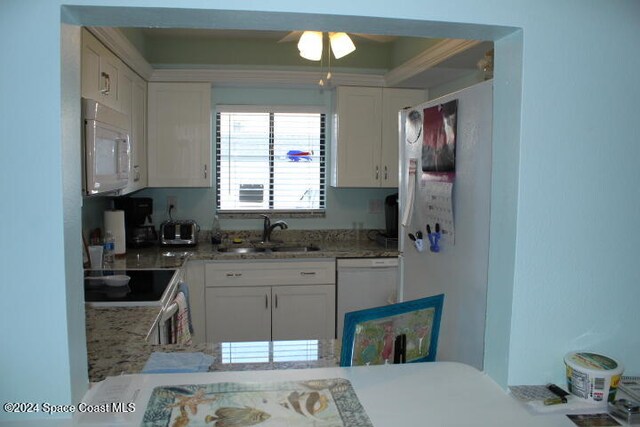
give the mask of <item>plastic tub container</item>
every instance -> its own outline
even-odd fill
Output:
[[[615,360],[609,357],[593,353],[585,352],[572,352],[567,354],[564,358],[568,388],[570,393],[589,402],[603,404],[614,401],[617,389],[623,370],[622,364]]]

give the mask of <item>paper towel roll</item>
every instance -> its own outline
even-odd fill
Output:
[[[105,233],[110,230],[115,240],[115,255],[121,255],[126,253],[126,238],[125,229],[124,210],[111,210],[104,212],[104,227]]]

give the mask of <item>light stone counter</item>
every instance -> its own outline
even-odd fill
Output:
[[[199,245],[192,247],[164,247],[156,246],[138,249],[128,249],[125,257],[116,259],[114,269],[159,268],[172,268],[181,267],[187,258],[198,260],[219,260],[260,259],[341,258],[394,257],[399,255],[397,248],[385,248],[366,236],[374,234],[375,230],[363,231],[357,234],[350,230],[287,230],[274,233],[274,242],[270,245],[263,245],[252,242],[260,238],[258,231],[234,231],[225,232],[225,243],[218,245],[212,245],[209,240],[208,232],[201,233]],[[230,252],[219,252],[217,248],[249,247],[262,246],[267,248],[280,245],[289,246],[316,246],[320,250],[304,252],[262,252],[241,254]],[[231,242],[233,238],[239,238],[243,242],[237,244]]]
[[[336,366],[339,359],[339,348],[333,340],[320,341],[318,359],[309,361],[283,362],[274,361],[272,354],[267,363],[222,363],[221,344],[202,344],[191,346],[174,345],[156,346],[146,343],[145,338],[159,314],[159,307],[91,307],[86,305],[86,316],[87,344],[90,382],[100,381],[108,376],[141,372],[150,354],[155,351],[203,352],[214,356],[215,360],[210,370],[280,369]],[[241,254],[217,252],[218,247],[209,243],[208,233],[202,233],[200,243],[194,247],[155,247],[127,250],[126,256],[116,259],[113,269],[181,268],[188,259],[203,260],[274,259],[313,258],[394,257],[399,255],[397,249],[386,249],[366,237],[368,232],[355,233],[350,230],[325,230],[317,231],[287,230],[274,232],[273,239],[282,241],[281,245],[296,246],[316,245],[321,250],[305,252],[272,252]],[[225,246],[238,246],[245,247],[255,245],[252,241],[260,237],[258,231],[244,232],[226,232]],[[243,244],[232,244],[230,240],[236,237],[243,239]]]

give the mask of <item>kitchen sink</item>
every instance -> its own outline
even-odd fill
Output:
[[[250,253],[257,253],[266,252],[267,250],[266,248],[256,247],[224,247],[222,248],[218,248],[217,251],[223,253],[245,254]]]
[[[217,248],[217,252],[221,253],[238,254],[265,253],[280,252],[307,252],[318,251],[321,249],[316,246],[301,246],[297,245],[295,246],[284,246],[262,247],[223,247]]]
[[[306,252],[319,251],[320,249],[319,247],[315,246],[282,246],[280,247],[273,247],[272,250],[274,252]]]

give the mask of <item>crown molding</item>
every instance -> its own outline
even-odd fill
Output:
[[[108,27],[86,27],[89,31],[126,64],[147,81],[164,82],[208,82],[218,86],[257,85],[280,87],[317,87],[321,75],[320,71],[260,70],[244,70],[205,68],[188,68],[154,69],[119,29]],[[445,39],[383,75],[333,72],[331,86],[346,85],[380,87],[391,87],[399,85],[404,81],[480,43],[476,40],[454,39]]]
[[[448,59],[464,51],[481,43],[482,42],[477,40],[455,39],[445,39],[385,74],[384,78],[386,86],[394,86],[426,70],[431,68]]]
[[[134,71],[146,80],[149,80],[154,71],[152,67],[139,52],[136,48],[122,33],[119,29],[108,27],[86,27],[90,32],[127,65]]]
[[[179,69],[154,69],[149,81],[154,82],[209,82],[217,86],[258,85],[268,86],[305,87],[318,87],[318,83],[322,74],[317,71],[258,70],[243,70],[204,68],[183,68]],[[385,82],[383,75],[359,74],[332,72],[331,85],[351,85],[383,87]]]

